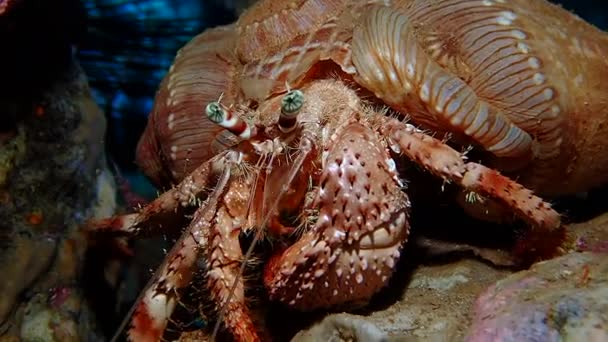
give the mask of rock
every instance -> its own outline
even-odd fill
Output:
[[[332,342],[347,341],[363,341],[376,342],[387,341],[387,335],[374,324],[362,317],[345,313],[326,316],[327,317],[307,330],[301,331],[290,341],[297,342],[332,341]]]
[[[19,163],[25,152],[25,133],[23,127],[10,139],[5,142],[0,150],[0,187],[3,187],[6,183],[11,171],[16,163]]]
[[[406,288],[401,292],[398,300],[382,310],[375,311],[368,316],[368,320],[390,336],[394,338],[404,338],[424,340],[434,339],[445,340],[461,340],[470,324],[470,318],[469,311],[477,296],[489,285],[509,274],[507,270],[495,269],[480,260],[472,259],[461,259],[442,264],[419,265],[412,273]]]
[[[572,241],[574,241],[574,246],[570,249],[573,251],[588,251],[604,253],[608,253],[608,213],[606,213],[588,221],[568,226],[568,231]]]
[[[1,142],[6,146],[13,147],[0,154],[0,232],[2,240],[0,247],[0,272],[5,280],[0,283],[0,333],[4,339],[17,338],[24,341],[97,341],[100,337],[95,327],[96,321],[84,297],[82,287],[82,271],[87,240],[80,231],[85,221],[93,217],[104,217],[116,210],[115,185],[106,167],[104,148],[105,120],[104,115],[92,99],[86,78],[76,62],[72,61],[71,67],[38,96],[25,97],[21,100],[30,105],[19,105],[17,133]]]
[[[474,310],[474,319],[467,340],[472,341],[608,341],[608,254],[587,252],[569,254],[555,259],[534,264],[529,270],[516,273],[496,283],[483,293],[476,302]]]
[[[49,341],[76,342],[82,340],[79,336],[79,322],[69,315],[72,312],[79,312],[81,300],[77,295],[72,295],[66,300],[71,302],[71,310],[57,310],[53,306],[53,301],[48,299],[45,294],[38,294],[29,301],[25,307],[23,314],[23,323],[21,326],[20,336],[25,342]],[[60,303],[63,305],[68,303]],[[72,292],[74,291],[66,290]],[[57,296],[57,294],[52,295]]]

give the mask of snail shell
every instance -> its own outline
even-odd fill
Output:
[[[233,54],[236,36],[232,25],[208,30],[197,36],[178,51],[173,64],[161,83],[156,95],[154,106],[143,134],[137,146],[136,163],[158,187],[179,181],[202,163],[237,142],[235,137],[216,124],[212,123],[206,116],[204,110],[207,104],[220,98],[227,103],[233,103],[237,94],[234,82],[238,62]]]

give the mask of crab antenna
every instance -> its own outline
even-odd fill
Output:
[[[304,100],[304,94],[299,90],[293,90],[285,94],[281,101],[281,112],[278,123],[280,130],[284,133],[288,133],[294,130],[297,125],[297,117],[300,111],[303,106]]]
[[[228,130],[240,138],[245,140],[249,139],[255,135],[255,130],[246,122],[235,114],[229,109],[226,108],[218,102],[211,102],[206,107],[205,111],[207,116],[211,121]]]

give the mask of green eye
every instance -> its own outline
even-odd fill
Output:
[[[205,111],[208,118],[213,122],[217,124],[221,123],[222,122],[226,119],[226,114],[217,102],[211,102],[206,106],[206,110]]]
[[[299,90],[289,91],[282,99],[281,104],[281,112],[286,115],[290,115],[297,114],[301,109],[303,105],[304,101],[304,94]]]

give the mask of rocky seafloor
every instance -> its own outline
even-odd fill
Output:
[[[604,214],[585,223],[569,225],[568,230],[578,239],[577,247],[566,255],[532,265],[529,269],[517,271],[495,265],[482,258],[465,256],[443,258],[438,262],[431,259],[424,261],[414,269],[404,287],[398,290],[395,300],[381,309],[364,315],[338,314],[332,315],[300,332],[292,341],[464,341],[608,341],[608,214]],[[459,245],[459,251],[468,249]]]
[[[505,250],[481,247],[472,244],[448,242],[418,234],[416,239],[408,244],[392,281],[365,308],[343,312],[302,314],[274,308],[278,311],[267,315],[266,324],[279,341],[290,340],[295,342],[330,341],[560,341],[608,341],[608,212],[581,223],[570,224],[567,228],[571,243],[564,255],[535,263],[531,267],[523,269],[515,265],[511,254]],[[197,341],[210,339],[207,332],[194,331],[181,334],[180,341]]]

